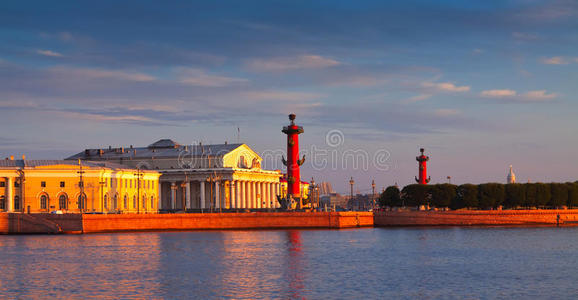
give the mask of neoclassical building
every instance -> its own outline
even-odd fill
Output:
[[[9,159],[0,161],[0,212],[20,212],[43,213],[58,211],[65,213],[95,212],[112,213],[150,213],[157,212],[159,208],[158,200],[158,181],[161,173],[151,170],[136,170],[123,165],[106,162],[75,161],[65,160],[20,160]]]
[[[189,145],[182,145],[168,139],[162,139],[146,147],[132,147],[88,149],[66,159],[73,160],[107,161],[124,165],[141,170],[154,170],[161,173],[159,191],[161,209],[169,210],[198,209],[213,209],[278,208],[279,204],[276,197],[280,192],[280,179],[282,175],[280,171],[262,170],[261,165],[262,159],[258,154],[245,144]]]

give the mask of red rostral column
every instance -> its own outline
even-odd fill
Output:
[[[415,178],[416,182],[420,184],[425,184],[429,183],[431,178],[427,176],[427,161],[429,160],[429,156],[425,156],[424,153],[424,148],[420,148],[421,155],[417,157],[416,158],[416,159],[419,163],[419,179]]]
[[[291,122],[289,126],[284,126],[282,132],[287,135],[287,161],[283,157],[283,162],[287,167],[287,181],[288,185],[287,192],[287,199],[290,195],[294,198],[300,198],[300,166],[305,162],[305,156],[299,161],[299,140],[298,135],[304,132],[303,128],[294,124],[295,114],[289,114],[290,123]]]

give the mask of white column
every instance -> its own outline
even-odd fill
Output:
[[[14,197],[13,193],[14,181],[12,177],[8,177],[7,180],[6,193],[7,191],[6,202],[6,211],[9,212],[13,212],[14,208],[14,203],[13,199]]]
[[[219,208],[221,207],[220,204],[221,200],[222,200],[220,196],[220,185],[218,181],[216,181],[214,185],[214,189],[215,203],[215,208]]]
[[[171,209],[175,209],[176,199],[176,191],[177,189],[176,184],[175,182],[171,182],[171,200],[170,207]]]
[[[205,209],[206,208],[205,201],[205,181],[200,181],[200,205],[201,209]]]
[[[241,195],[240,193],[241,206],[239,207],[244,208],[248,208],[246,200],[246,183],[247,182],[243,181],[240,183]]]
[[[261,208],[262,204],[262,198],[261,191],[260,182],[255,182],[256,191],[255,192],[255,200],[256,208]]]
[[[238,180],[234,182],[235,184],[235,208],[241,208],[241,198],[240,187],[240,183]]]
[[[266,184],[265,182],[265,187],[266,187],[265,191],[266,195],[266,208],[271,208],[272,206],[272,202],[273,198],[271,196],[271,183],[267,182]]]
[[[251,207],[256,208],[257,208],[257,183],[254,181],[252,181],[251,184],[251,203],[254,205]]]
[[[189,209],[191,208],[191,192],[190,183],[188,180],[185,185],[186,185],[186,191],[185,189],[186,197],[186,208]]]
[[[158,183],[157,198],[158,200],[157,209],[160,209],[162,204],[162,183],[159,179]],[[112,183],[110,188],[112,189]]]
[[[229,180],[229,208],[236,208],[235,205],[235,182],[231,180],[230,182]]]
[[[247,208],[252,208],[251,203],[250,190],[250,183],[249,181],[245,181],[244,184],[245,191],[244,196],[245,194],[245,200],[244,200],[246,209]]]

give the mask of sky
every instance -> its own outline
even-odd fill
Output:
[[[34,159],[61,159],[89,148],[149,145],[160,138],[170,138],[182,144],[244,142],[263,155],[266,169],[283,169],[278,156],[285,152],[285,137],[281,132],[289,113],[297,114],[296,124],[305,127],[299,143],[307,159],[302,171],[303,180],[330,181],[337,192],[349,192],[349,178],[355,178],[355,192],[368,193],[374,179],[378,190],[396,183],[402,186],[413,183],[418,171],[415,157],[423,146],[430,157],[428,168],[433,183],[467,183],[504,182],[511,164],[520,182],[577,181],[578,115],[578,2],[570,0],[457,1],[330,1],[3,1],[0,5],[0,127],[0,156]]]

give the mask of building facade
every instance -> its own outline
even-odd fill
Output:
[[[277,196],[280,192],[280,182],[281,172],[261,169],[262,158],[254,151],[245,144],[191,145],[182,145],[168,139],[162,139],[146,147],[125,147],[118,148],[88,149],[66,159],[75,160],[105,161],[117,163],[141,170],[154,170],[161,173],[159,191],[161,209],[166,210],[202,209],[250,209],[279,208]]]
[[[150,213],[157,212],[159,208],[158,199],[158,190],[160,173],[150,170],[138,170],[119,165],[106,162],[100,162],[53,160],[21,160],[0,160],[0,212],[20,212],[43,213],[58,211],[65,213],[89,213],[93,212],[112,213]]]

